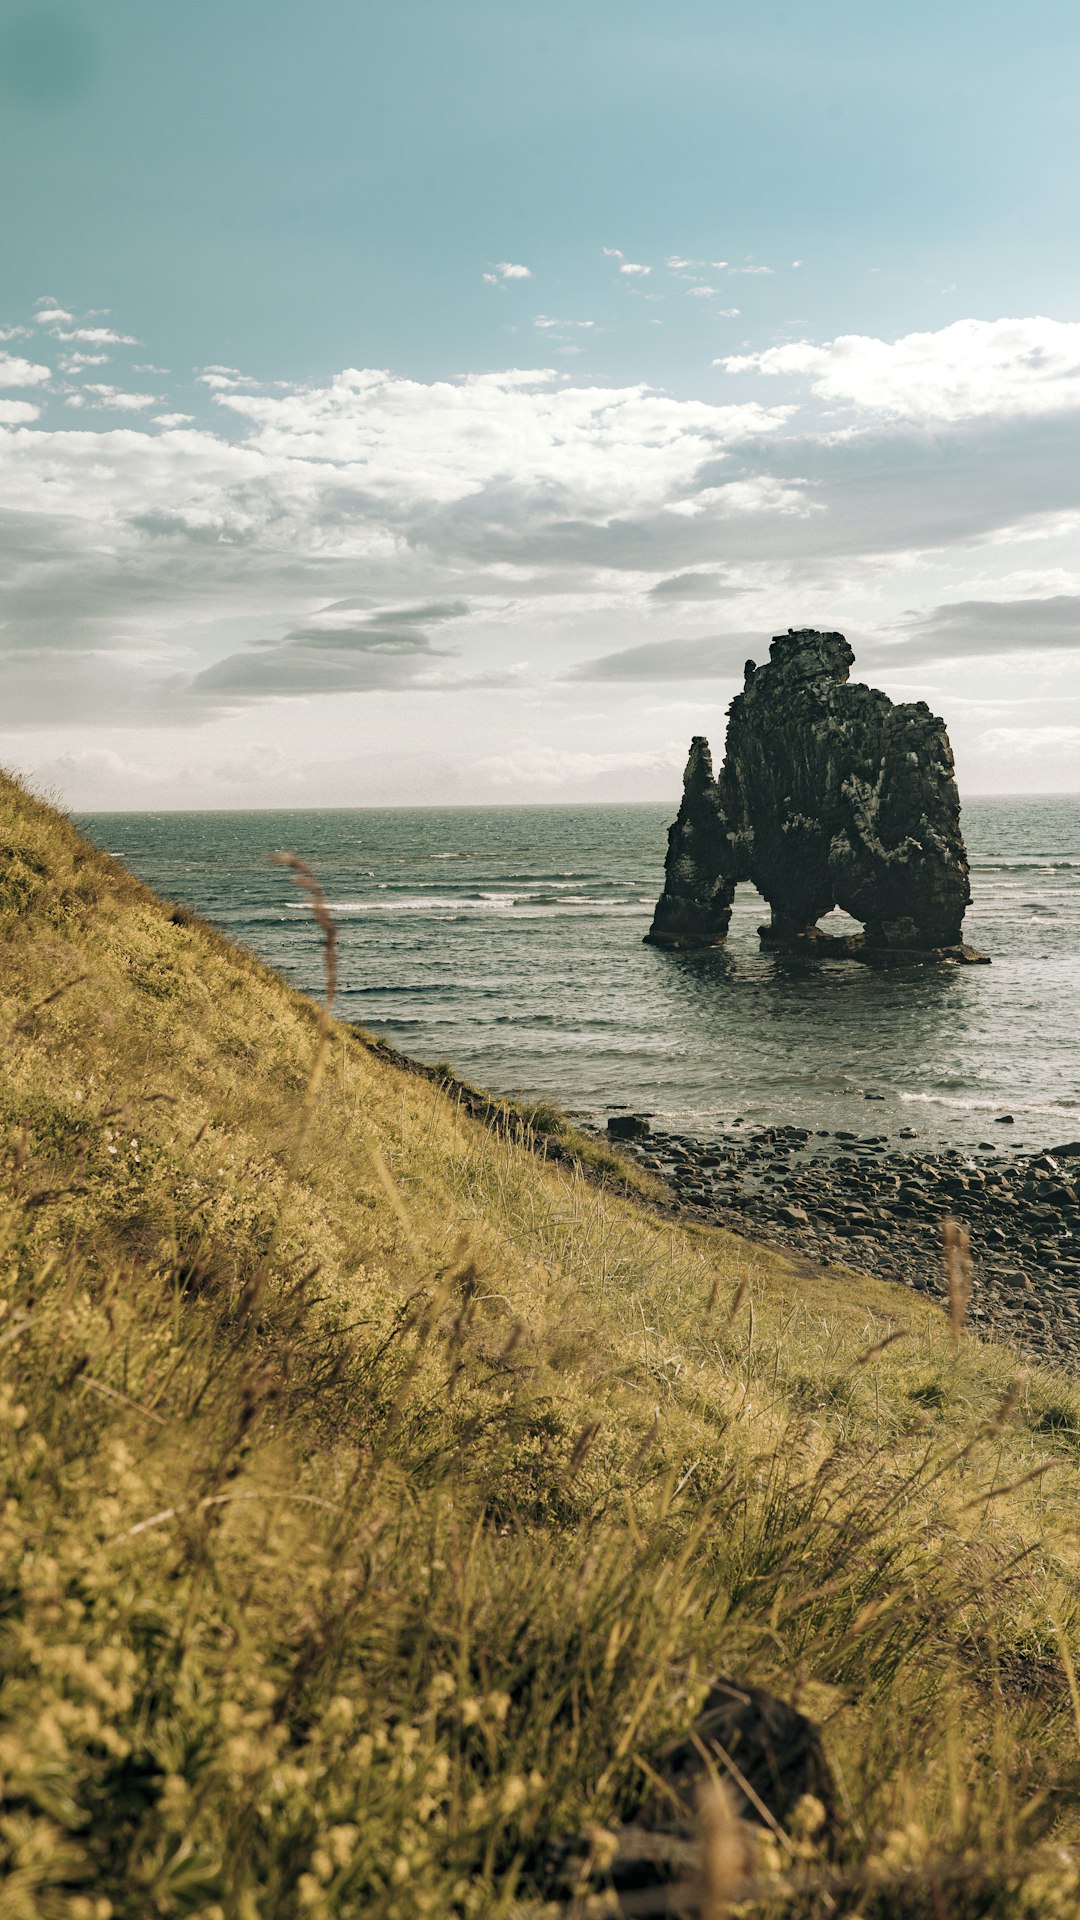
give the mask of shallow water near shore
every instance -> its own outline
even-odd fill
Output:
[[[670,805],[83,815],[82,829],[163,895],[188,905],[249,946],[306,992],[322,991],[322,952],[307,910],[287,874],[266,862],[275,847],[299,852],[319,874],[341,933],[339,1016],[359,1022],[421,1059],[443,1062],[495,1091],[549,1098],[593,1119],[620,1105],[651,1114],[665,1127],[706,1135],[732,1119],[892,1135],[913,1127],[921,1143],[1036,1148],[1080,1137],[1080,796],[971,799],[962,810],[974,894],[964,937],[993,958],[991,967],[911,966],[880,971],[846,961],[794,962],[759,952],[756,929],[767,913],[753,888],[740,887],[726,950],[674,955],[641,944],[660,888]],[[839,932],[853,925],[837,913],[821,923]]]

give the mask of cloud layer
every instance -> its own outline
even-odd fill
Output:
[[[34,351],[0,351],[0,693],[5,729],[175,727],[187,738],[253,713],[312,705],[336,739],[360,707],[455,694],[470,697],[495,740],[523,728],[512,750],[483,746],[475,761],[577,767],[598,750],[567,738],[579,727],[626,732],[609,748],[624,768],[668,766],[672,750],[649,745],[655,705],[695,687],[706,702],[737,688],[744,658],[789,624],[828,623],[859,636],[860,667],[903,676],[1054,661],[1074,656],[1080,632],[1080,325],[1044,320],[968,321],[890,342],[850,335],[725,357],[713,398],[679,397],[639,384],[577,383],[549,368],[519,368],[422,383],[379,369],[348,369],[321,385],[268,384],[219,365],[182,391],[151,366],[154,390],[90,373],[131,338],[46,302],[33,329],[5,329],[9,345],[31,333]],[[983,731],[1071,727],[1074,711],[1002,716],[999,690]],[[536,316],[534,332],[544,342],[592,325]],[[500,285],[526,274],[509,260],[495,269]],[[92,340],[109,352],[72,355],[70,342]],[[724,264],[680,262],[683,277]]]
[[[429,630],[468,614],[468,603],[461,601],[364,613],[347,602],[329,606],[315,621],[284,636],[229,655],[194,676],[182,689],[191,700],[250,699],[397,690],[422,685],[432,690],[457,684],[438,670],[439,663],[453,658],[453,650],[433,645]]]

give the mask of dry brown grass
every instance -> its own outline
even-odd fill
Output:
[[[679,1226],[470,1118],[439,1086],[400,1071],[191,916],[171,911],[10,781],[0,782],[1,1419],[7,1497],[0,1516],[0,1855],[11,1916],[225,1916],[491,1914],[535,1904],[548,1839],[614,1823],[640,1799],[650,1754],[690,1717],[712,1671],[736,1671],[799,1701],[821,1721],[846,1811],[836,1853],[826,1861],[808,1835],[756,1863],[749,1912],[787,1914],[1076,1914],[1076,1492],[1080,1403],[1071,1383],[974,1342],[920,1299],[853,1275],[813,1272],[717,1231]]]

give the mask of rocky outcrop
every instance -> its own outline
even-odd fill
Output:
[[[873,960],[917,954],[959,960],[984,958],[963,944],[961,927],[970,892],[953,760],[944,723],[922,702],[895,705],[884,693],[848,680],[854,654],[842,634],[803,629],[773,639],[767,666],[747,662],[743,692],[730,705],[724,764],[714,779],[708,743],[699,737],[692,742],[679,814],[670,831],[664,888],[647,941],[670,948],[721,945],[728,932],[735,885],[752,881],[771,908],[771,922],[760,930],[766,945]],[[863,935],[837,939],[821,933],[816,921],[836,906],[863,923]]]
[[[647,940],[660,945],[691,947],[717,945],[725,939],[730,921],[735,881],[730,877],[738,861],[714,776],[709,744],[702,736],[693,738],[684,775],[683,798],[677,818],[669,830],[664,889]]]
[[[611,1828],[550,1841],[541,1860],[540,1879],[562,1914],[601,1913],[700,1916],[719,1914],[719,1903],[703,1895],[703,1852],[708,1844],[705,1795],[716,1780],[722,1780],[735,1825],[726,1838],[744,1867],[752,1871],[754,1828],[800,1836],[823,1859],[833,1844],[837,1820],[837,1792],[818,1728],[800,1711],[762,1688],[722,1678],[715,1680],[699,1715],[689,1730],[652,1757],[646,1772],[647,1790],[633,1817]]]

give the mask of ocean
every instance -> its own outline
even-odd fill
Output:
[[[765,906],[751,887],[740,887],[726,950],[675,955],[642,944],[661,883],[670,805],[118,814],[82,816],[81,828],[159,892],[198,911],[310,994],[322,992],[320,937],[289,875],[266,858],[276,848],[298,853],[316,870],[340,931],[339,1013],[427,1062],[447,1062],[463,1076],[499,1093],[552,1098],[575,1115],[598,1121],[619,1106],[651,1114],[667,1128],[705,1134],[732,1121],[887,1133],[912,1126],[924,1145],[1040,1147],[1080,1137],[1080,796],[971,799],[962,810],[974,894],[964,936],[993,959],[991,967],[909,967],[879,971],[849,962],[794,963],[759,952],[756,931]],[[851,928],[837,913],[821,924]]]

